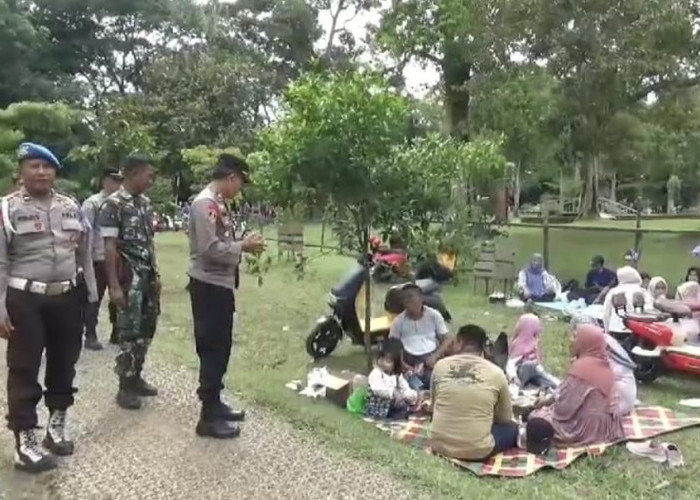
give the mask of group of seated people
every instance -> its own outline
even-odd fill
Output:
[[[596,300],[604,291],[602,328],[586,317],[574,317],[572,321],[572,362],[562,381],[546,370],[540,344],[544,324],[537,315],[529,313],[521,315],[515,325],[505,366],[497,366],[485,354],[488,341],[485,331],[477,325],[462,326],[454,337],[450,337],[442,314],[424,304],[419,288],[408,288],[403,295],[404,310],[393,322],[388,339],[384,342],[368,380],[370,400],[366,411],[369,416],[381,418],[405,418],[413,412],[429,411],[433,416],[430,431],[431,448],[436,452],[451,458],[473,461],[484,460],[500,452],[517,447],[525,448],[531,453],[544,454],[552,447],[574,447],[618,441],[623,438],[622,417],[632,411],[637,401],[637,388],[634,374],[635,364],[615,336],[625,329],[613,300],[615,296],[624,295],[626,312],[631,313],[643,296],[645,310],[660,309],[670,297],[667,280],[658,276],[645,280],[633,265],[622,266],[615,272],[605,269],[603,258],[595,258],[586,285],[596,284]],[[527,291],[541,297],[545,296],[555,280],[544,269],[539,255],[534,257],[523,278]],[[674,296],[676,300],[700,310],[700,269],[690,268]],[[541,390],[532,408],[515,420],[512,397],[524,388],[537,388]]]
[[[418,291],[408,290],[404,297],[405,309],[393,323],[389,337],[382,345],[374,367],[368,378],[369,392],[368,416],[380,418],[405,418],[413,412],[428,411],[433,415],[430,431],[431,448],[438,453],[454,459],[478,461],[519,446],[537,454],[544,454],[552,447],[583,446],[596,443],[613,442],[623,438],[622,417],[634,408],[637,393],[634,371],[635,365],[617,341],[600,328],[581,319],[574,322],[572,345],[573,361],[564,379],[560,380],[545,369],[540,346],[543,324],[535,314],[523,314],[516,323],[506,366],[497,366],[485,356],[488,341],[487,334],[481,327],[474,325],[462,326],[454,337],[449,337],[444,320],[438,312],[424,305]],[[515,420],[511,393],[526,387],[535,387],[544,390],[527,415],[521,415],[523,422]]]
[[[605,304],[606,297],[615,295],[610,293],[613,289],[621,291],[640,286],[650,293],[657,288],[664,290],[664,294],[668,293],[668,284],[665,279],[658,277],[653,278],[653,287],[651,277],[638,269],[639,261],[639,254],[631,248],[624,256],[625,265],[616,272],[606,266],[604,257],[600,255],[594,256],[591,260],[591,267],[586,276],[584,286],[580,287],[578,281],[572,280],[562,286],[559,280],[545,268],[542,255],[537,253],[533,255],[528,265],[519,272],[516,287],[519,298],[525,302],[533,302],[538,303],[551,302],[564,297],[569,301],[583,298],[587,304]],[[640,279],[640,283],[629,282],[630,276],[629,271],[626,276],[628,283],[623,283],[619,277],[619,271],[630,267],[636,271]],[[700,282],[700,268],[690,267],[681,283]]]

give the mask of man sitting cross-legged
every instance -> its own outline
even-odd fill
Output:
[[[409,285],[402,292],[404,311],[395,318],[390,331],[389,337],[398,339],[402,342],[404,350],[403,358],[404,368],[404,373],[412,389],[417,390],[423,389],[429,386],[432,369],[435,364],[449,346],[447,334],[448,330],[445,321],[440,312],[424,304],[421,290],[418,286]]]
[[[477,325],[468,325],[460,328],[453,344],[454,354],[437,362],[432,375],[431,392],[433,417],[430,432],[431,449],[436,452],[450,458],[472,461],[479,461],[506,450],[515,448],[517,444],[518,426],[513,419],[512,407],[506,376],[500,368],[484,358],[484,351],[487,340],[486,332]]]

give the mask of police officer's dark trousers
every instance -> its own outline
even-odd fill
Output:
[[[35,427],[37,423],[36,406],[42,397],[42,388],[38,381],[38,376],[44,349],[46,350],[45,393],[45,405],[52,410],[64,410],[73,405],[76,390],[73,386],[75,374],[75,365],[79,357],[82,343],[81,304],[82,297],[78,287],[60,295],[50,296],[8,288],[6,306],[14,330],[7,346],[8,379],[7,383],[8,415],[8,427],[14,431],[26,430]]]
[[[224,388],[223,380],[229,361],[232,344],[233,316],[235,309],[234,295],[233,290],[190,278],[189,288],[194,322],[194,330],[196,350],[200,360],[198,395],[204,407],[217,404],[220,400],[220,391]]]
[[[98,320],[100,306],[107,287],[107,278],[106,263],[103,261],[95,261],[93,267],[97,285],[98,301],[92,304],[86,301],[84,306],[85,308],[84,318],[85,324],[85,336],[88,338],[97,338],[96,331]],[[113,326],[116,321],[116,307],[110,301],[109,306],[109,318]]]

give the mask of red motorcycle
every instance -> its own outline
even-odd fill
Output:
[[[373,236],[370,240],[370,246],[373,256],[373,265],[371,269],[371,276],[376,282],[383,283],[388,283],[397,280],[403,281],[409,277],[410,273],[410,268],[408,256],[404,250],[399,248],[382,248],[382,240],[377,236]]]
[[[652,382],[665,372],[681,372],[700,375],[700,324],[693,316],[694,312],[700,311],[700,304],[696,305],[666,300],[655,303],[658,312],[649,313],[643,311],[644,297],[634,298],[634,312],[626,313],[626,298],[622,294],[613,298],[613,307],[631,333],[621,340],[621,344],[629,353],[636,364],[635,377],[641,382]]]

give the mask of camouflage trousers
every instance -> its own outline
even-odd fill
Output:
[[[115,372],[122,378],[138,377],[141,373],[147,352],[156,330],[158,316],[160,312],[160,300],[158,287],[155,274],[151,267],[135,267],[131,269],[131,282],[122,287],[127,301],[126,307],[118,310],[116,318],[116,327],[118,332],[120,351],[116,358]]]

